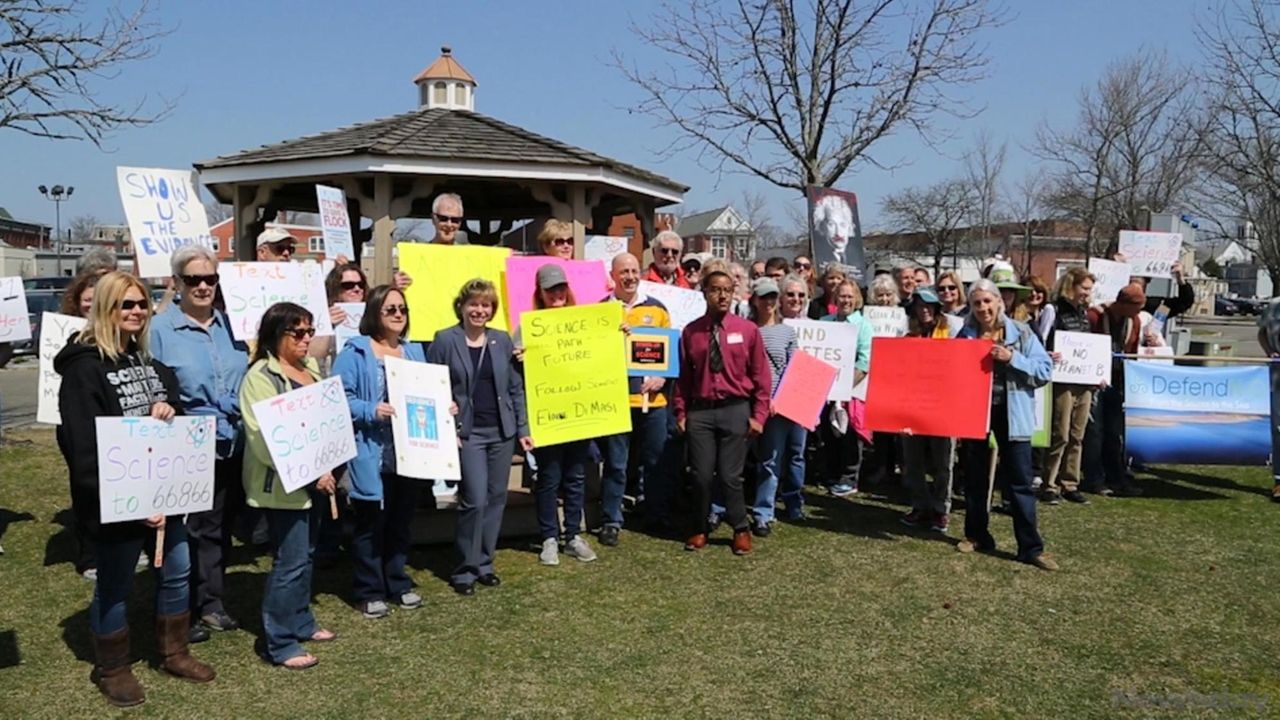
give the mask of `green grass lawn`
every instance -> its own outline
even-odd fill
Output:
[[[194,650],[220,673],[211,686],[191,686],[151,670],[150,579],[141,574],[132,609],[136,671],[148,692],[147,702],[130,715],[169,717],[870,717],[879,718],[1280,717],[1280,507],[1269,502],[1267,469],[1177,467],[1142,476],[1144,499],[1096,499],[1092,506],[1041,507],[1040,528],[1063,571],[1048,574],[1001,557],[957,554],[948,540],[899,526],[900,498],[862,495],[849,501],[811,495],[810,519],[802,525],[782,525],[747,558],[732,557],[723,530],[701,554],[684,553],[679,544],[625,531],[619,548],[601,548],[597,563],[541,568],[527,543],[516,541],[499,552],[503,587],[460,599],[438,576],[452,561],[449,547],[415,548],[410,562],[426,601],[422,609],[367,622],[347,604],[350,565],[317,573],[316,614],[341,640],[312,648],[322,663],[312,672],[292,673],[267,666],[254,655],[260,591],[268,560],[238,547],[229,570],[230,609],[249,629],[215,637]],[[9,434],[32,443],[0,447],[0,526],[6,555],[0,556],[0,718],[109,716],[113,713],[88,680],[90,662],[86,610],[93,588],[72,571],[65,471],[49,432]],[[1012,550],[1011,522],[997,514],[992,527],[1003,550]]]

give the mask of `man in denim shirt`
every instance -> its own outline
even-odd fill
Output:
[[[242,437],[238,390],[247,367],[247,347],[233,338],[227,315],[213,306],[218,282],[217,258],[206,247],[191,245],[181,248],[173,254],[172,265],[179,301],[152,319],[150,340],[153,357],[177,374],[182,405],[189,414],[213,415],[216,419],[215,492],[211,511],[189,514],[187,522],[193,573],[191,584],[192,617],[199,619],[193,630],[193,640],[208,639],[206,630],[234,630],[240,626],[224,611],[223,596],[226,551],[230,548],[232,518],[243,504],[241,476]]]

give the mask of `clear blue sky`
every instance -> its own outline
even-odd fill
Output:
[[[0,130],[0,204],[16,217],[54,223],[53,205],[36,192],[37,184],[75,185],[75,196],[63,206],[63,228],[76,215],[91,214],[103,222],[123,222],[113,169],[118,165],[188,168],[194,161],[412,109],[418,101],[412,78],[447,45],[479,82],[476,110],[518,126],[662,173],[691,186],[684,207],[692,211],[740,201],[743,190],[766,192],[779,225],[787,226],[784,204],[799,204],[798,195],[742,175],[717,176],[699,167],[692,155],[660,156],[671,135],[648,117],[629,111],[639,96],[607,63],[612,46],[643,63],[656,56],[624,31],[628,17],[647,18],[647,2],[341,2],[225,0],[216,4],[166,1],[156,11],[159,21],[176,27],[155,58],[128,68],[118,79],[100,84],[103,96],[180,95],[174,114],[159,125],[116,133],[106,153],[87,143],[42,140]],[[1033,170],[1034,162],[1024,150],[1039,120],[1072,123],[1078,89],[1094,81],[1109,61],[1140,49],[1167,50],[1173,62],[1195,62],[1194,16],[1207,10],[1207,0],[1008,0],[1015,18],[989,33],[990,78],[965,91],[984,111],[972,121],[941,120],[958,138],[940,152],[905,134],[877,148],[884,159],[904,159],[910,164],[890,174],[865,166],[847,174],[839,186],[859,193],[865,227],[878,227],[881,197],[902,187],[932,182],[958,173],[960,154],[982,127],[1010,145],[1006,184]]]

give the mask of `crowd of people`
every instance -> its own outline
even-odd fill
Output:
[[[912,504],[901,523],[926,532],[949,533],[954,485],[964,493],[964,529],[955,546],[961,552],[994,550],[989,510],[1012,516],[1018,560],[1048,571],[1058,569],[1037,529],[1037,503],[1090,502],[1084,493],[1138,495],[1124,455],[1122,365],[1109,387],[1054,386],[1050,447],[1033,450],[1034,392],[1051,378],[1054,332],[1108,333],[1117,353],[1159,341],[1167,306],[1152,315],[1140,278],[1100,306],[1091,305],[1093,275],[1071,267],[1051,288],[1034,276],[1019,282],[1011,264],[995,257],[967,287],[956,272],[931,273],[910,264],[875,274],[863,288],[839,266],[817,269],[808,256],[770,258],[745,266],[685,253],[682,238],[668,230],[651,239],[652,264],[624,252],[609,263],[610,296],[576,299],[563,269],[549,262],[536,272],[535,309],[608,301],[623,305],[623,334],[636,327],[671,327],[671,315],[661,301],[642,292],[641,280],[701,291],[707,312],[681,332],[679,378],[629,377],[630,433],[535,447],[526,410],[521,339],[491,326],[502,309],[499,289],[485,279],[418,278],[418,282],[457,282],[454,324],[423,344],[407,341],[411,318],[404,289],[416,280],[398,272],[393,283],[371,287],[360,265],[339,260],[326,281],[332,323],[346,319],[338,303],[365,303],[359,334],[338,350],[332,338],[317,338],[315,317],[299,304],[277,303],[264,312],[254,342],[237,342],[219,298],[218,257],[201,246],[182,247],[172,256],[172,292],[157,303],[145,283],[109,264],[85,266],[68,290],[62,309],[87,321],[54,361],[61,376],[59,445],[68,465],[81,572],[97,574],[89,616],[96,657],[92,679],[113,705],[142,703],[145,693],[131,671],[127,608],[136,565],[165,527],[156,584],[156,634],[162,670],[191,682],[211,682],[216,672],[190,655],[189,644],[241,626],[227,611],[224,575],[234,527],[260,528],[273,559],[261,593],[262,657],[276,666],[299,671],[319,663],[307,647],[337,639],[311,612],[312,572],[345,543],[351,558],[351,604],[369,620],[424,604],[406,565],[414,513],[426,496],[423,482],[398,475],[387,386],[386,357],[448,367],[461,459],[451,588],[463,597],[502,584],[494,562],[514,456],[523,456],[532,469],[541,565],[598,559],[586,528],[588,464],[601,463],[600,526],[592,529],[599,545],[617,546],[627,525],[683,542],[685,551],[701,551],[720,525],[729,526],[733,554],[751,554],[754,539],[770,537],[777,521],[804,522],[806,485],[842,499],[869,485],[901,483]],[[867,431],[863,400],[828,403],[814,432],[775,412],[772,399],[799,343],[789,318],[844,323],[856,328],[855,381],[870,371],[872,326],[863,315],[864,293],[870,305],[905,308],[910,336],[945,342],[992,341],[991,439],[980,441]],[[180,413],[216,418],[215,490],[210,511],[112,524],[99,523],[96,416],[171,418]],[[332,376],[341,377],[354,427],[356,458],[290,493],[277,473],[253,405]],[[464,217],[461,197],[445,194],[432,204],[437,243],[452,244]],[[550,219],[537,236],[544,256],[570,258],[574,247],[573,226]],[[281,230],[268,229],[257,238],[258,261],[290,262],[298,241]]]

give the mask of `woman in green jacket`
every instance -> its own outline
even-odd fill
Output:
[[[307,354],[315,331],[311,313],[294,303],[278,303],[267,310],[260,321],[257,348],[239,391],[246,437],[243,478],[248,506],[262,509],[267,520],[274,563],[267,577],[262,610],[266,658],[274,664],[297,670],[314,667],[319,661],[302,647],[302,641],[324,642],[336,639],[335,633],[317,627],[310,605],[313,567],[310,550],[310,496],[305,486],[287,493],[272,460],[263,432],[254,412],[255,403],[320,381],[318,362]],[[333,474],[326,472],[314,483],[317,491],[330,495],[336,490]]]

